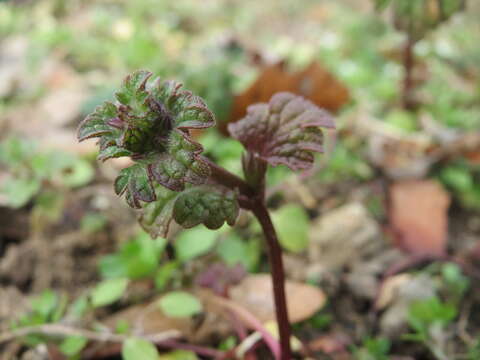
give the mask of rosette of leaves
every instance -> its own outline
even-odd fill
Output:
[[[155,200],[154,181],[174,191],[182,191],[185,187],[185,183],[203,184],[209,176],[209,166],[198,157],[203,148],[190,137],[189,130],[209,127],[215,124],[214,116],[207,108],[202,99],[185,90],[181,90],[181,84],[174,81],[161,82],[158,78],[152,82],[148,81],[152,74],[146,71],[137,71],[125,79],[121,88],[116,94],[117,103],[105,102],[84,120],[79,127],[78,136],[80,141],[98,136],[100,151],[98,158],[104,161],[111,158],[130,156],[135,163],[121,171],[115,182],[115,192],[120,195],[124,194],[129,205],[137,208],[141,207],[139,201],[150,202]]]
[[[193,140],[190,135],[190,130],[212,127],[216,121],[202,99],[188,91],[180,89],[182,85],[174,81],[149,80],[152,74],[147,71],[140,70],[126,77],[120,90],[115,94],[117,103],[105,102],[100,106],[81,123],[78,130],[78,137],[80,141],[91,138],[99,138],[98,143],[100,151],[97,159],[104,160],[127,156],[132,159],[133,165],[121,170],[113,185],[117,195],[125,195],[126,202],[133,208],[141,209],[142,224],[154,234],[164,236],[172,219],[184,227],[190,227],[202,223],[211,228],[218,228],[226,221],[232,225],[239,211],[235,193],[222,187],[203,186],[210,176],[210,167],[200,155],[203,149],[201,145]]]
[[[275,94],[268,103],[262,103],[253,105],[248,108],[246,117],[229,125],[229,131],[231,135],[242,143],[251,156],[270,165],[275,166],[282,164],[287,166],[294,171],[307,169],[312,166],[314,159],[314,152],[323,152],[323,134],[321,128],[335,128],[334,122],[330,114],[304,98],[287,92]]]
[[[466,0],[374,0],[378,10],[382,10],[391,5],[393,13],[395,27],[400,30],[409,33],[412,39],[416,41],[424,37],[427,32],[433,29],[443,22],[447,20],[457,12],[465,8]]]

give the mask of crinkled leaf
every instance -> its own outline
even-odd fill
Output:
[[[155,200],[155,192],[148,172],[144,164],[138,163],[126,168],[122,169],[114,184],[115,191],[117,195],[121,195],[125,193],[125,199],[130,206],[136,208],[140,208],[141,206],[139,201],[141,200],[145,202],[151,202]]]
[[[112,158],[117,158],[119,157],[130,156],[134,154],[130,151],[120,147],[113,145],[100,150],[99,154],[97,158],[100,160],[105,161]]]
[[[159,186],[156,190],[156,201],[143,206],[140,222],[144,229],[150,233],[153,238],[159,236],[166,237],[171,221],[173,220],[184,228],[190,228],[198,224],[202,224],[211,229],[218,229],[226,222],[230,225],[234,224],[238,215],[239,207],[235,193],[226,189],[220,189],[205,185],[188,188],[182,192],[175,192]]]
[[[173,219],[172,215],[174,202],[178,194],[178,193],[157,185],[156,190],[156,201],[150,203],[144,204],[139,220],[141,225],[153,238],[159,237],[166,237],[170,224]]]
[[[166,108],[174,117],[174,127],[182,130],[207,128],[213,126],[215,123],[214,115],[210,112],[202,98],[194,95],[189,91],[185,90],[181,90],[182,84],[172,80],[161,83],[157,78],[152,88],[151,92],[155,101],[164,104]]]
[[[181,193],[176,200],[173,209],[173,217],[178,224],[185,228],[189,228],[202,223],[209,229],[218,229],[226,222],[232,226],[235,222],[238,215],[239,209],[235,193],[227,190],[221,191],[208,186],[201,186],[188,189]]]
[[[117,108],[113,103],[109,102],[105,102],[96,108],[94,112],[86,117],[82,122],[79,127],[78,132],[78,136],[79,142],[93,137],[98,137],[110,133],[115,130],[107,122],[116,117],[117,112]]]
[[[241,142],[248,151],[274,166],[284,164],[293,170],[306,169],[310,168],[314,160],[313,152],[323,152],[323,135],[320,128],[334,128],[334,122],[329,113],[319,108],[308,100],[287,92],[274,95],[268,104],[258,104],[249,107],[245,118],[235,123],[229,125],[229,130],[232,136]]]
[[[209,166],[197,156],[202,150],[201,145],[191,140],[184,134],[180,132],[175,131],[171,133],[168,146],[168,152],[160,155],[155,163],[149,165],[149,171],[158,183],[172,190],[177,191],[183,190],[185,186],[185,182],[197,185],[204,183],[210,174]]]
[[[209,127],[215,124],[214,116],[208,109],[202,99],[185,90],[180,89],[182,85],[174,81],[163,82],[158,79],[149,81],[152,74],[148,71],[140,70],[128,76],[124,81],[120,90],[116,94],[117,104],[106,102],[85,119],[80,126],[78,136],[81,141],[93,137],[99,137],[100,152],[98,158],[102,160],[130,155],[138,166],[124,169],[116,180],[115,187],[117,194],[125,194],[125,198],[129,205],[137,208],[141,206],[139,201],[152,202],[155,198],[150,178],[171,190],[180,191],[185,188],[185,182],[197,185],[205,183],[210,174],[210,168],[199,155],[204,149],[190,137],[189,130]]]
[[[114,95],[121,104],[135,108],[138,106],[142,107],[145,111],[144,103],[149,93],[146,90],[146,85],[147,81],[152,75],[152,73],[144,70],[139,70],[127,76],[124,80],[121,89]]]

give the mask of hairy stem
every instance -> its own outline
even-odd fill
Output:
[[[216,164],[206,157],[202,156],[202,160],[206,162],[210,166],[212,180],[232,190],[238,189],[240,192],[240,194],[246,197],[251,197],[255,196],[255,190],[242,179],[236,175],[221,167]]]
[[[272,222],[268,211],[263,200],[261,202],[257,202],[252,211],[257,218],[261,226],[269,246],[269,256],[271,267],[271,271],[273,286],[276,315],[279,330],[281,349],[281,360],[291,360],[290,336],[291,332],[288,313],[285,290],[285,276],[282,257],[282,251]]]
[[[205,158],[211,169],[213,180],[233,190],[238,189],[240,193],[239,200],[242,208],[252,211],[258,220],[262,228],[263,232],[268,244],[275,307],[281,350],[280,360],[292,360],[290,342],[291,329],[289,321],[285,289],[285,276],[281,249],[276,232],[266,205],[264,195],[265,173],[264,171],[258,179],[257,184],[249,184],[242,179]]]

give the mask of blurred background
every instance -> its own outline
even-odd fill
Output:
[[[242,146],[228,136],[226,125],[243,117],[249,104],[268,101],[275,92],[291,90],[333,113],[338,130],[310,172],[295,175],[282,166],[269,170],[267,196],[285,253],[290,308],[298,359],[480,359],[480,291],[476,284],[480,274],[480,3],[457,0],[422,0],[409,7],[410,0],[262,0],[134,0],[4,0],[0,2],[0,359],[121,359],[121,339],[177,330],[182,343],[201,347],[160,346],[161,355],[143,355],[142,359],[208,359],[245,343],[245,328],[218,305],[218,297],[249,311],[268,329],[274,328],[266,252],[259,225],[247,214],[242,213],[235,227],[209,231],[202,226],[172,233],[169,239],[152,239],[138,226],[134,212],[114,194],[112,184],[125,159],[97,162],[95,141],[77,142],[75,132],[80,121],[104,100],[110,99],[128,72],[144,68],[165,79],[175,79],[203,98],[216,116],[218,127],[196,135],[208,157],[240,176]],[[12,338],[12,331],[41,324],[59,324],[79,332],[34,333]],[[260,341],[252,351],[246,350],[245,359],[270,359],[266,346]],[[84,329],[121,337],[110,344],[84,335]],[[143,343],[131,347],[142,350]]]

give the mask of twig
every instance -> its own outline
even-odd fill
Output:
[[[280,359],[280,346],[278,342],[270,333],[260,322],[257,318],[246,309],[230,300],[214,295],[212,297],[212,301],[224,308],[234,313],[248,326],[258,331],[262,336],[264,341],[270,349],[277,360]]]
[[[247,197],[251,197],[255,195],[255,190],[242,179],[234,174],[219,166],[206,157],[202,156],[202,160],[206,162],[209,166],[211,171],[211,176],[213,180],[231,189],[238,189],[241,195],[243,195]]]
[[[262,332],[264,339],[270,347],[276,359],[285,360],[291,360],[291,353],[290,338],[291,330],[288,315],[285,292],[285,276],[282,257],[282,251],[275,230],[265,203],[265,172],[251,184],[212,162],[208,158],[202,157],[202,159],[208,163],[211,170],[211,179],[233,190],[238,190],[240,206],[245,209],[252,211],[257,218],[261,226],[269,247],[269,257],[271,265],[271,269],[276,315],[280,340],[280,350],[274,346],[278,342],[272,343],[270,338],[266,338]]]
[[[180,349],[190,351],[202,356],[205,356],[216,359],[222,358],[225,352],[211,348],[200,346],[193,344],[183,343],[173,340],[166,340],[158,343],[159,348],[160,347],[172,349]]]
[[[41,325],[26,327],[0,333],[0,344],[14,340],[18,338],[34,334],[39,334],[49,336],[57,336],[61,337],[76,336],[81,336],[91,341],[104,342],[109,342],[122,343],[130,337],[128,335],[116,334],[105,332],[98,332],[76,328],[60,324],[44,324]],[[160,333],[149,335],[136,336],[156,344],[182,336],[178,330],[169,330]]]

